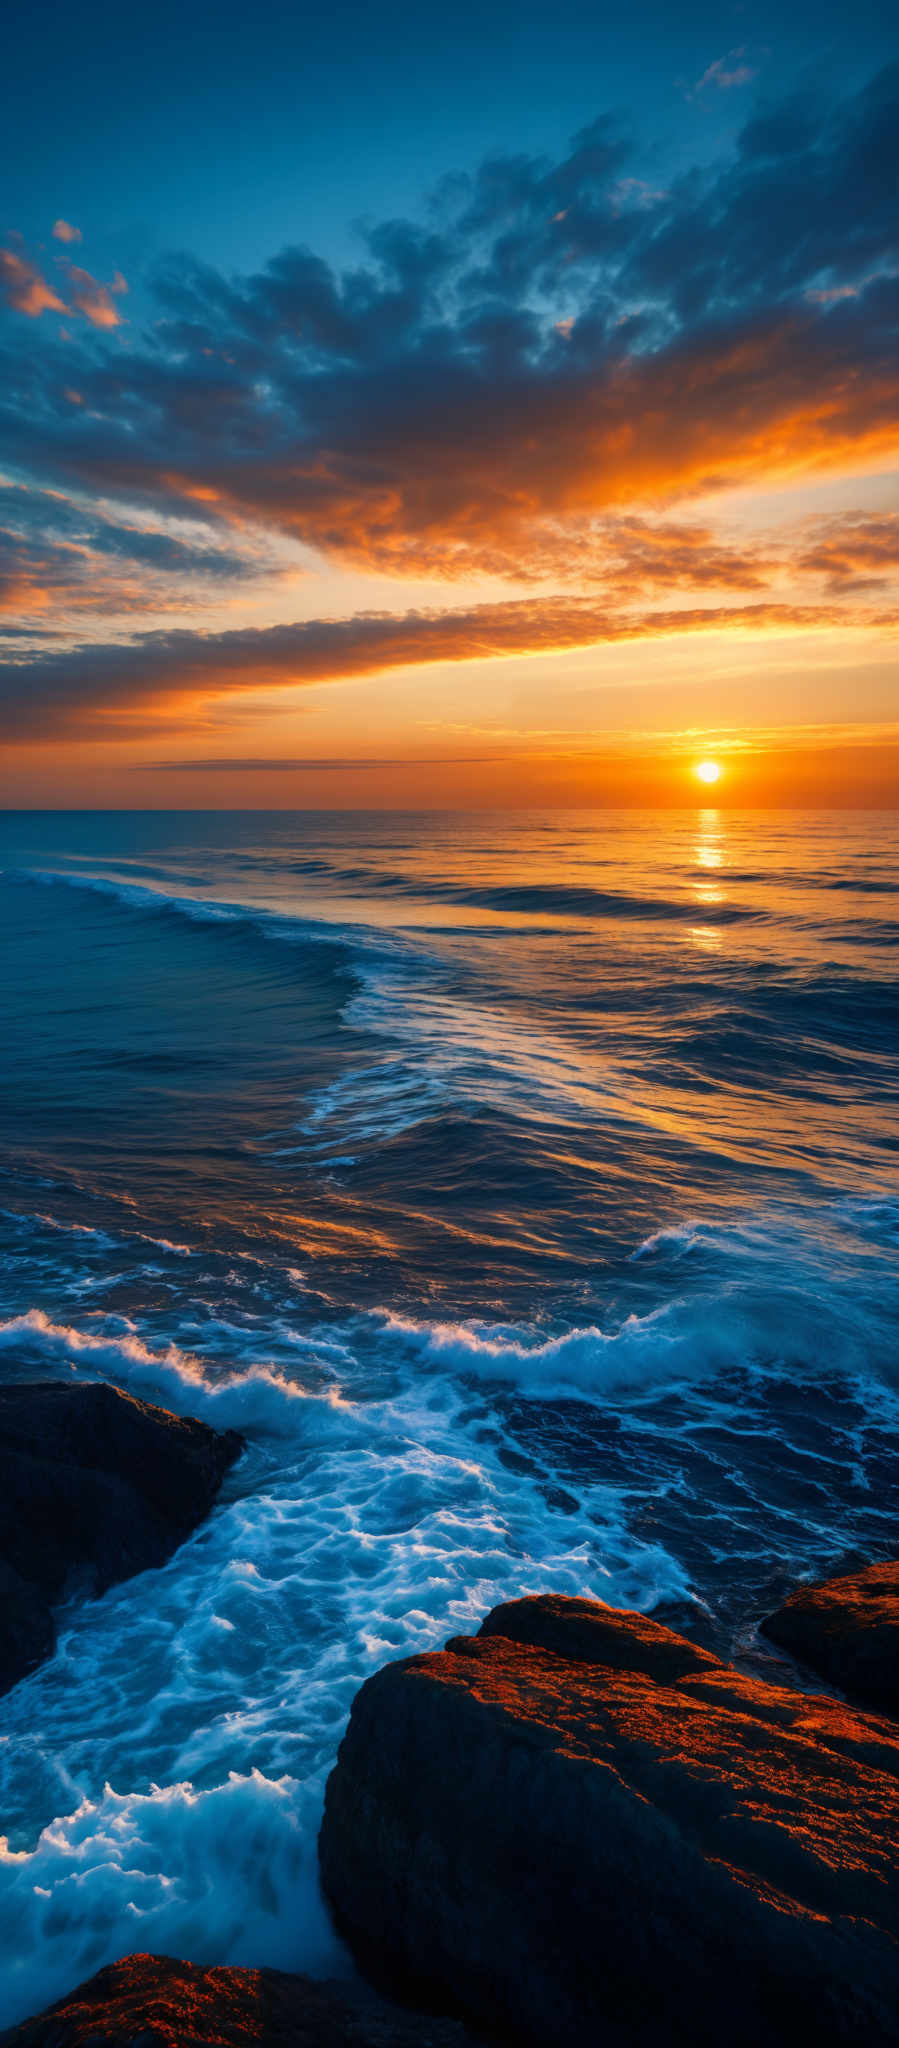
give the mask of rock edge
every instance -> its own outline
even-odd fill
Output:
[[[224,1475],[242,1449],[242,1437],[143,1402],[105,1382],[46,1381],[0,1386],[0,1596],[4,1621],[0,1633],[0,1692],[7,1690],[54,1649],[54,1605],[75,1591],[99,1595],[113,1583],[163,1563],[209,1511]]]
[[[799,1661],[850,1696],[892,1715],[899,1715],[899,1561],[891,1561],[799,1589],[788,1598],[783,1606],[761,1624],[764,1634]]]

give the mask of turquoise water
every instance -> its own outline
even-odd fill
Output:
[[[0,1368],[6,1375],[104,1375],[135,1392],[243,1429],[248,1447],[209,1522],[167,1567],[66,1611],[57,1656],[1,1702],[3,2022],[36,2007],[109,1957],[135,1947],[333,1972],[349,1967],[317,1898],[315,1843],[322,1789],[355,1688],[374,1665],[474,1624],[499,1598],[550,1587],[659,1608],[722,1649],[759,1660],[755,1622],[797,1577],[848,1557],[895,1554],[899,1436],[897,1139],[899,818],[887,815],[700,812],[659,815],[21,814],[0,820],[4,941]]]

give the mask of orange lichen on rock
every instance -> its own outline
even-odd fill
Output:
[[[269,1969],[203,1968],[167,1957],[136,1953],[108,1967],[46,2012],[3,2036],[7,2048],[252,2048],[373,2048],[476,2048],[469,2035],[453,2021],[394,2012],[349,1986],[323,1983]]]
[[[138,2038],[145,2048],[186,2048],[186,2044],[203,2043],[205,2048],[236,2048],[263,2040],[262,1999],[263,1978],[260,1971],[223,1967],[202,1970],[171,1958],[136,1954],[108,1967],[41,2017],[25,2022],[12,2036],[17,2048],[34,2048],[51,2041],[63,2048],[75,2048],[75,2043],[118,2044]]]
[[[385,1667],[360,1692],[329,1788],[321,1843],[323,1878],[341,1925],[364,1957],[389,1957],[399,1978],[438,1987],[484,2023],[512,2026],[526,2040],[560,2043],[794,2042],[814,2001],[817,2042],[899,2041],[899,1893],[894,1876],[899,1825],[899,1731],[873,1716],[746,1676],[647,1618],[583,1601],[546,1597],[515,1602],[492,1613],[476,1638],[455,1638],[441,1651]]]
[[[873,1564],[859,1572],[798,1589],[763,1625],[766,1635],[803,1663],[857,1698],[894,1714],[899,1708],[899,1561]]]

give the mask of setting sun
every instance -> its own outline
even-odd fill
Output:
[[[696,764],[694,771],[697,777],[705,784],[713,784],[719,780],[721,773],[721,768],[719,763],[710,760],[706,760]]]

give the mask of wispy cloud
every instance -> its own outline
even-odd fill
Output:
[[[145,765],[153,772],[176,773],[242,772],[317,773],[372,771],[395,768],[418,768],[435,766],[484,764],[500,758],[495,754],[476,754],[446,755],[434,752],[431,756],[414,758],[407,755],[327,758],[319,757],[242,757],[224,756],[151,762]]]
[[[115,303],[116,297],[127,293],[128,287],[125,278],[117,270],[109,286],[102,284],[83,268],[68,263],[66,270],[70,308],[83,315],[94,326],[105,330],[121,325],[122,315]]]
[[[461,609],[358,614],[351,618],[309,620],[289,625],[208,633],[173,630],[140,634],[130,641],[43,652],[0,663],[0,730],[8,737],[72,732],[159,731],[237,692],[290,689],[448,661],[491,660],[514,654],[544,654],[666,635],[702,632],[818,630],[847,622],[840,605],[763,602],[618,614],[585,598],[526,599]],[[856,623],[883,629],[895,626],[899,613],[862,610]]]
[[[804,573],[824,578],[831,593],[840,595],[883,591],[893,586],[899,577],[899,513],[872,514],[858,513],[818,519],[812,523],[807,544],[799,553],[798,566]]]
[[[108,286],[97,280],[87,271],[61,256],[55,259],[63,281],[59,290],[48,282],[38,263],[27,255],[21,237],[12,237],[16,246],[0,248],[0,296],[12,310],[36,319],[48,310],[83,317],[94,327],[108,329],[121,325],[122,317],[114,300],[128,291],[126,279],[117,270]],[[69,243],[81,240],[80,231],[69,228],[65,222],[57,222],[53,232],[56,238]]]
[[[693,94],[698,95],[709,88],[726,91],[749,84],[758,76],[758,67],[749,62],[744,48],[740,47],[711,62],[693,88]]]
[[[46,310],[65,312],[67,307],[46,280],[37,266],[16,250],[8,248],[0,248],[0,293],[8,306],[32,318],[37,318]]]
[[[171,523],[147,515],[115,518],[108,509],[56,490],[46,491],[0,480],[0,615],[37,619],[50,607],[61,629],[66,620],[71,632],[76,620],[102,609],[109,616],[191,608],[212,590],[238,587],[251,579],[278,574],[269,545],[245,533],[240,548],[231,547],[221,528],[196,520]]]

